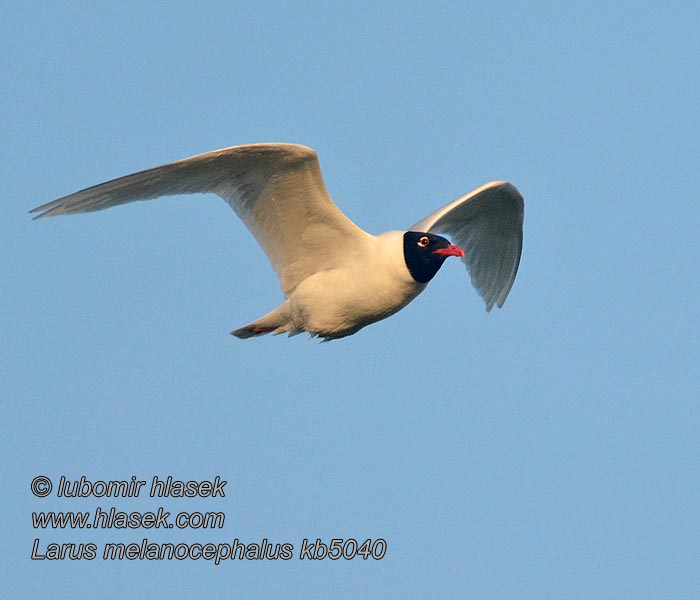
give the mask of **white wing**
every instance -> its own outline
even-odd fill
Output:
[[[289,144],[253,144],[217,150],[123,177],[71,194],[33,209],[41,217],[95,211],[130,202],[170,195],[212,192],[226,200],[262,246],[280,279],[283,291],[287,296],[304,279],[318,270],[332,267],[342,261],[368,235],[349,220],[333,203],[324,185],[315,151],[304,146]]]
[[[502,181],[494,181],[484,185],[441,208],[412,226],[409,230],[430,233],[438,233],[448,235],[452,241],[464,249],[465,254],[462,259],[466,265],[473,285],[485,302],[488,312],[496,303],[499,308],[503,305],[515,279],[522,250],[524,207],[523,198],[513,185]]]

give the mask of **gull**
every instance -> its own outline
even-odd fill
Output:
[[[32,209],[36,218],[96,211],[135,201],[182,194],[212,193],[224,199],[248,228],[266,254],[280,280],[284,301],[274,310],[231,333],[242,340],[270,333],[295,335],[303,332],[326,341],[352,335],[362,328],[398,312],[423,291],[449,256],[459,257],[465,264],[473,285],[490,311],[495,304],[501,309],[514,282],[521,256],[524,202],[514,185],[504,181],[491,181],[430,214],[405,230],[393,230],[375,236],[366,232],[345,216],[332,201],[324,184],[316,151],[298,144],[266,143],[235,146],[202,154],[95,185]]]

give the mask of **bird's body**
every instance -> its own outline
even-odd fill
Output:
[[[353,334],[363,327],[392,315],[414,299],[428,285],[417,282],[403,264],[403,232],[392,231],[376,236],[367,236],[358,252],[347,256],[347,262],[330,269],[319,271],[304,279],[278,308],[251,324],[234,332],[236,336],[244,338],[270,331],[292,335],[303,332],[326,339],[335,339]]]
[[[329,340],[349,336],[365,326],[394,314],[422,292],[448,256],[463,256],[475,286],[490,309],[495,304],[502,305],[515,278],[522,244],[523,199],[514,187],[504,182],[492,182],[434,212],[407,231],[390,231],[376,236],[363,231],[340,212],[326,192],[315,151],[303,146],[288,144],[253,144],[211,152],[107,182],[50,202],[31,211],[41,211],[38,217],[94,211],[124,203],[168,195],[213,192],[226,200],[259,242],[279,276],[285,300],[277,309],[231,333],[243,339],[272,332],[292,335],[303,332]],[[436,233],[449,233],[465,248],[454,245]]]

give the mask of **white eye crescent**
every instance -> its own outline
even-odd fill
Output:
[[[429,245],[430,243],[430,241],[428,237],[426,236],[424,236],[419,239],[418,244],[421,247],[425,247]]]

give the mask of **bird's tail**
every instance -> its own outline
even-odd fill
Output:
[[[291,321],[287,302],[284,303],[269,313],[255,321],[245,326],[230,332],[232,335],[242,339],[246,339],[272,333],[276,335],[283,333],[287,333],[291,336],[302,332],[297,330]]]

